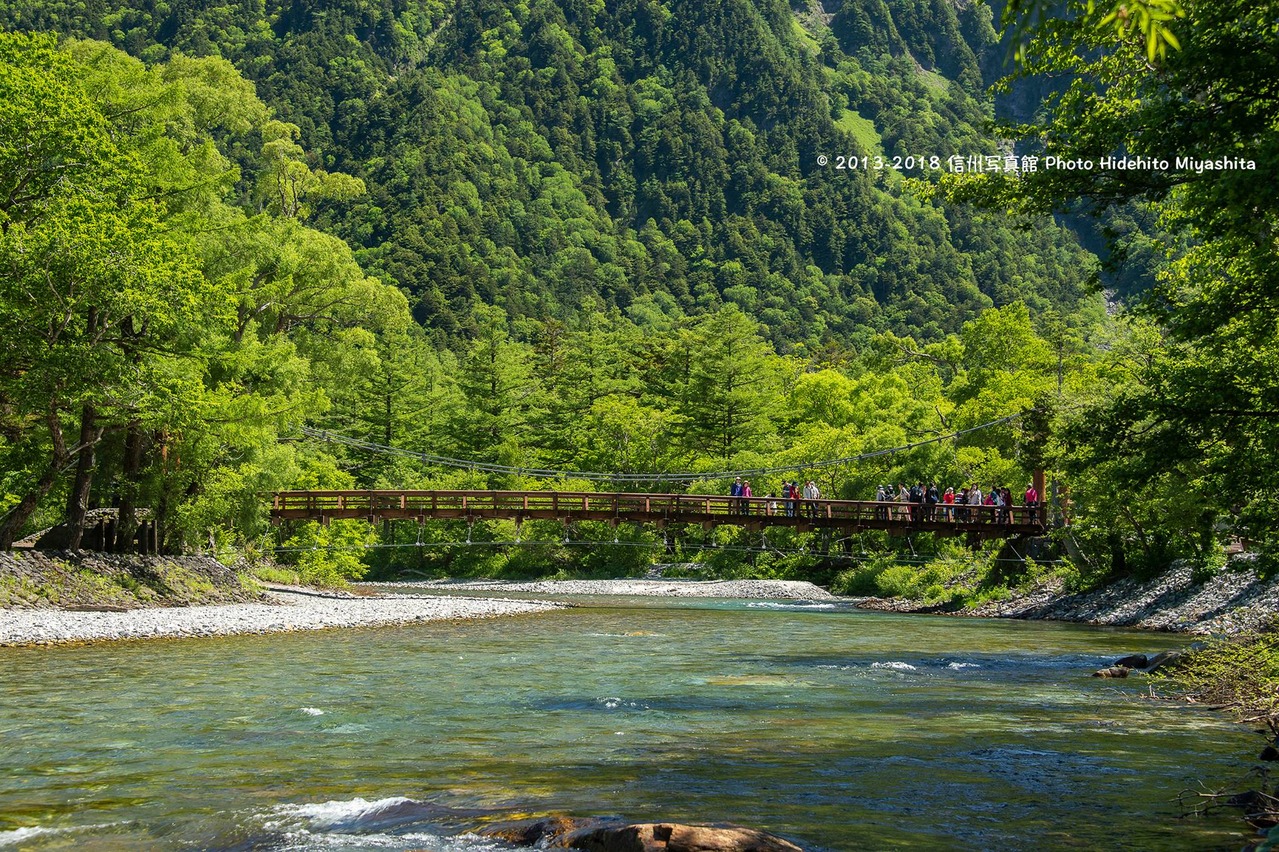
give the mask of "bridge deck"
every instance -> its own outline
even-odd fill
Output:
[[[718,495],[685,495],[594,492],[514,491],[477,491],[340,490],[279,492],[274,496],[271,512],[272,521],[303,519],[326,522],[332,519],[363,519],[374,523],[384,519],[461,519],[471,521],[484,519],[630,522],[658,524],[696,524],[708,528],[721,525],[734,525],[754,529],[784,525],[802,530],[830,529],[845,533],[878,530],[900,533],[928,531],[943,535],[970,535],[989,538],[1043,534],[1042,516],[1025,507],[953,506],[937,505],[931,517],[925,517],[924,507],[892,502],[831,500],[789,501],[762,497],[740,498]]]

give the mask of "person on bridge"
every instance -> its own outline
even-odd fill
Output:
[[[783,486],[782,493],[784,501],[785,513],[787,517],[796,517],[796,501],[798,497],[798,487],[796,482],[792,481],[786,481]]]
[[[730,502],[730,513],[740,513],[741,509],[741,499],[743,488],[742,477],[737,477],[730,487],[729,496],[733,498]]]
[[[974,484],[968,489],[967,503],[969,507],[968,512],[968,519],[975,522],[980,522],[982,518],[981,506],[983,505],[983,494],[979,487]]]
[[[1033,524],[1037,524],[1038,509],[1040,498],[1037,490],[1032,482],[1028,487],[1024,495],[1025,501],[1028,511],[1029,523]]]
[[[925,520],[932,521],[936,519],[937,513],[937,505],[941,499],[936,482],[930,482],[925,493]]]
[[[955,502],[955,493],[953,487],[947,487],[942,496],[943,512],[943,519],[948,522],[954,520],[954,511],[953,506]]]
[[[749,480],[745,480],[742,485],[740,494],[741,498],[741,514],[750,515],[750,499],[753,495]]]
[[[821,493],[814,481],[810,479],[806,483],[803,490],[803,496],[807,502],[807,507],[809,512],[810,518],[817,519],[818,511],[816,501],[821,498]]]

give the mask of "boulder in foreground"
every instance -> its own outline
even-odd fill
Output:
[[[782,838],[757,830],[733,825],[691,825],[675,823],[624,823],[616,820],[578,819],[559,816],[490,825],[476,832],[520,845],[581,850],[588,852],[803,852],[800,847]]]

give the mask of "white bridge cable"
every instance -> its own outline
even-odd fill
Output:
[[[936,436],[895,447],[871,451],[848,457],[767,467],[700,472],[644,473],[624,473],[562,470],[524,466],[516,466],[462,459],[425,453],[363,440],[328,431],[302,426],[301,431],[305,437],[376,453],[401,456],[435,466],[475,471],[547,478],[581,479],[593,481],[640,483],[685,482],[752,476],[759,477],[773,474],[822,469],[898,454],[931,444],[954,439],[1025,417],[1031,411],[1023,411],[951,433]]]

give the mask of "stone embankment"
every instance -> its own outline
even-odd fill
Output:
[[[259,601],[262,590],[249,583],[234,570],[209,557],[193,556],[145,557],[84,551],[66,552],[28,550],[24,551],[0,551],[0,608],[125,610],[143,607],[164,607]]]
[[[1190,566],[1180,562],[1167,572],[1150,580],[1124,579],[1097,590],[1080,593],[1066,593],[1059,581],[1052,581],[1009,597],[954,612],[959,615],[1052,620],[1110,626],[1132,627],[1203,635],[1216,634],[1232,635],[1265,627],[1279,612],[1279,577],[1259,578],[1250,559],[1237,559],[1207,579],[1196,579]],[[940,611],[915,601],[870,599],[860,604],[867,608],[909,612]]]

